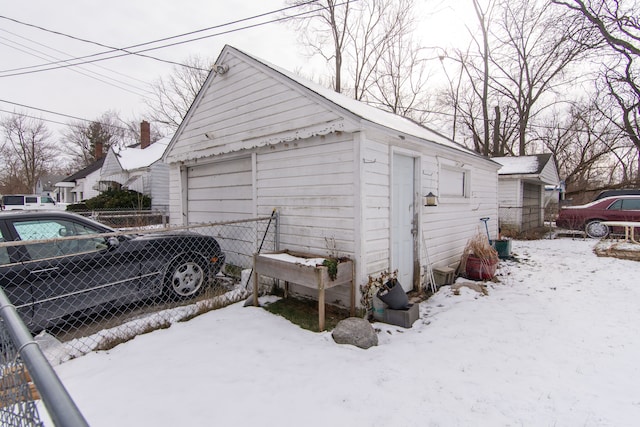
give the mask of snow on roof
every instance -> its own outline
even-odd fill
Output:
[[[128,147],[121,150],[116,154],[121,166],[123,170],[128,171],[135,170],[141,168],[147,167],[159,160],[166,150],[171,140],[171,136],[162,138],[143,149],[138,146],[134,147]]]
[[[239,50],[243,54],[260,62],[301,85],[323,97],[335,104],[368,121],[397,131],[445,146],[476,155],[478,154],[464,146],[446,137],[407,118],[377,108],[360,101],[351,98],[345,95],[326,88],[270,63]]]
[[[499,175],[526,174],[534,174],[539,172],[539,160],[538,156],[521,156],[517,157],[495,157],[491,159],[496,162],[503,165],[498,172]]]

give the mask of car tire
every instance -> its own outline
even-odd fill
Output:
[[[601,220],[592,220],[587,223],[585,227],[585,231],[588,236],[592,238],[602,238],[606,237],[609,233],[609,228],[607,225],[603,224]]]
[[[186,256],[182,256],[171,263],[165,276],[166,288],[169,297],[176,299],[182,299],[191,297],[197,295],[203,288],[207,278],[207,271],[203,262],[192,257]]]

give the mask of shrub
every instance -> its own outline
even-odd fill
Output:
[[[72,204],[68,205],[66,209],[67,211],[78,212],[83,212],[89,210],[86,205],[85,203],[75,203],[77,204]]]
[[[151,207],[151,198],[135,191],[129,190],[107,190],[99,195],[85,201],[86,208],[90,210],[111,209],[143,209]]]

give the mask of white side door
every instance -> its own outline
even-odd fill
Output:
[[[394,153],[393,158],[391,214],[392,234],[391,232],[392,246],[392,271],[398,270],[398,279],[404,290],[408,292],[413,289],[414,265],[414,241],[417,235],[414,230],[415,207],[414,203],[415,181],[414,158]]]

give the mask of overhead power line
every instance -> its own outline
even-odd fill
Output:
[[[142,97],[147,99],[149,94],[153,93],[150,90],[136,86],[121,80],[116,79],[99,72],[86,69],[86,68],[79,67],[77,68],[72,68],[71,71],[106,84]],[[53,56],[41,51],[30,48],[23,44],[8,39],[4,37],[0,36],[0,40],[4,40],[8,42],[4,42],[0,41],[0,44],[7,46],[20,51],[26,54],[42,59],[46,59],[46,57],[53,58]],[[112,72],[113,71],[95,64],[94,66]],[[33,41],[26,39],[34,43]]]
[[[18,115],[24,117],[40,120],[56,124],[63,125],[67,125],[66,123],[55,121],[56,120],[46,119],[30,115],[23,113],[14,112],[2,109],[0,109],[0,112],[4,112],[5,113]]]
[[[56,31],[1,15],[0,18],[47,32],[109,49],[108,51],[99,52],[94,54],[26,67],[5,70],[1,70],[0,73],[9,73],[0,77],[8,77],[62,68],[96,62],[131,55],[135,55],[163,62],[203,71],[208,71],[193,66],[163,59],[144,54],[146,52],[174,46],[247,29],[281,21],[312,13],[320,9],[304,12],[299,14],[245,26],[230,30],[186,40],[135,51],[130,50],[142,47],[180,38],[252,20],[288,10],[293,8],[297,8],[311,4],[316,1],[307,1],[307,2],[271,11],[245,18],[177,35],[154,40],[121,48],[115,47]],[[121,54],[74,63],[70,61],[78,61],[108,54],[121,51]],[[42,68],[50,65],[58,65],[52,67]],[[36,70],[26,71],[34,68],[41,68]]]
[[[39,65],[2,71],[0,73],[27,69],[63,63],[67,65],[27,72],[5,75],[0,77],[8,77],[12,75],[28,74],[52,69],[72,67],[127,55],[137,55],[194,69],[201,70],[200,68],[152,57],[139,53],[173,46],[252,28],[296,18],[314,13],[325,8],[320,5],[312,10],[288,16],[237,28],[213,34],[156,47],[146,49],[136,52],[127,52],[128,49],[139,47],[186,36],[247,21],[292,9],[316,3],[316,0],[312,0],[299,4],[214,26],[189,32],[175,36],[167,37],[123,48],[112,47],[96,42],[79,38],[59,32],[34,25],[1,15],[0,19],[4,19],[52,33],[111,49],[111,50],[81,57],[59,60]],[[89,122],[94,122],[97,120],[91,120],[53,111],[30,106],[10,101],[0,99],[0,101],[21,107],[82,121]],[[68,62],[111,53],[116,51],[126,52],[115,56],[70,64]],[[55,121],[4,110],[0,110],[7,113],[20,115],[58,124],[67,124]],[[56,51],[55,49],[34,41],[18,36],[24,39]],[[348,3],[346,1],[335,5],[340,6]],[[125,77],[131,77],[118,73]],[[114,71],[104,68],[109,71]]]
[[[88,122],[92,122],[95,120],[91,120],[78,117],[62,113],[55,112],[50,110],[30,106],[23,104],[2,99],[0,99],[0,102],[2,102],[21,107],[40,111],[52,114],[69,118]]]
[[[6,37],[0,37],[0,39],[6,40],[7,43],[0,43],[12,48],[44,60],[49,60],[54,59],[58,62],[69,61],[57,57],[42,50],[38,50],[34,48]],[[10,31],[0,28],[1,31],[24,41],[54,52],[72,58],[72,56],[68,53]],[[92,73],[113,81],[119,84],[125,85],[136,90],[148,93],[151,92],[147,89],[118,79],[87,69],[85,69],[87,73]],[[148,83],[142,80],[103,66],[96,65],[94,66],[108,72],[137,82],[146,86]],[[23,49],[18,48],[13,45],[21,46]],[[113,85],[117,87],[118,85]]]
[[[2,102],[13,105],[33,110],[41,111],[42,112],[72,119],[89,123],[100,122],[99,120],[93,120],[70,115],[36,107],[31,106],[23,104],[2,99],[0,99],[0,102]],[[45,121],[57,124],[69,126],[70,124],[57,121],[34,116],[18,112],[0,109],[0,112],[6,112],[4,113],[14,114],[26,117]],[[128,130],[127,128],[111,124],[109,126],[124,130]]]

